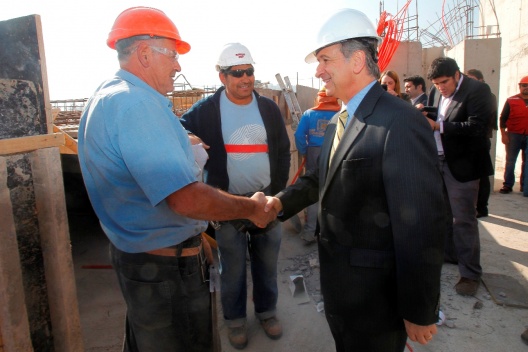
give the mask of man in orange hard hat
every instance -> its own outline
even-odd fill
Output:
[[[512,192],[515,181],[515,164],[520,151],[522,152],[522,161],[520,181],[520,190],[526,198],[528,195],[528,188],[525,181],[528,175],[527,171],[528,165],[525,161],[526,150],[528,146],[528,76],[523,76],[518,84],[519,93],[508,98],[504,106],[500,116],[500,127],[502,143],[506,146],[506,161],[503,186],[499,192],[503,194],[507,194]]]
[[[276,215],[264,212],[265,194],[257,193],[251,198],[234,196],[199,182],[203,157],[195,158],[187,133],[171,110],[171,104],[164,95],[173,90],[174,77],[181,69],[177,57],[190,51],[190,45],[182,40],[175,25],[161,10],[145,7],[134,7],[124,11],[117,18],[107,40],[108,47],[117,50],[120,67],[114,77],[101,84],[85,107],[79,128],[79,160],[86,187],[93,207],[110,242],[111,257],[127,307],[125,330],[124,351],[213,351],[211,308],[207,267],[205,260],[206,241],[202,241],[201,233],[207,228],[207,220],[249,219],[262,228]],[[197,154],[205,154],[203,147],[197,147]]]

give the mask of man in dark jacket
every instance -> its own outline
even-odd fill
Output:
[[[427,75],[434,86],[429,93],[428,104],[437,108],[437,114],[428,120],[434,132],[441,169],[452,213],[452,232],[448,230],[446,245],[446,260],[458,263],[460,279],[454,288],[459,295],[474,296],[477,291],[482,273],[480,262],[480,240],[475,206],[481,177],[492,175],[494,171],[487,145],[487,133],[492,111],[492,96],[488,85],[463,75],[454,59],[443,57],[433,60]]]
[[[313,51],[306,57],[305,62],[318,62],[315,75],[324,82],[328,95],[341,99],[347,110],[333,118],[327,128],[317,168],[272,198],[267,206],[273,206],[283,220],[319,200],[318,231],[321,289],[324,299],[326,318],[335,341],[337,352],[354,351],[404,351],[407,337],[422,344],[429,343],[437,329],[443,247],[446,222],[442,185],[431,128],[416,108],[384,91],[378,82],[379,68],[376,63],[378,39],[374,26],[364,14],[354,9],[342,9],[330,17],[321,27]]]
[[[286,186],[290,163],[290,143],[280,111],[276,103],[254,91],[254,63],[248,48],[238,43],[230,43],[223,47],[216,67],[224,87],[218,90],[214,95],[196,103],[182,118],[182,124],[190,132],[198,137],[208,146],[209,159],[204,170],[204,181],[211,186],[220,188],[232,194],[250,195],[260,190],[268,195],[277,193]],[[268,337],[278,339],[282,334],[282,326],[276,315],[276,305],[278,296],[277,279],[277,261],[281,238],[281,226],[276,220],[263,229],[258,229],[247,221],[237,220],[222,223],[216,231],[221,267],[221,300],[230,343],[236,348],[241,349],[247,345],[246,312],[247,289],[246,278],[246,249],[249,248],[253,286],[253,298],[255,313]]]

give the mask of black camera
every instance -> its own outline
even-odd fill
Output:
[[[435,113],[437,112],[437,108],[433,106],[425,106],[419,111],[424,111],[430,113]]]

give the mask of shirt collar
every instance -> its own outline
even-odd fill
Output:
[[[348,112],[348,116],[353,116],[358,107],[368,92],[377,81],[375,80],[374,80],[366,86],[360,91],[346,104],[346,108]]]
[[[144,81],[132,73],[123,69],[119,69],[116,74],[116,76],[132,84],[133,85],[146,90],[158,99],[162,103],[166,103],[168,107],[172,107],[172,102],[153,88]]]

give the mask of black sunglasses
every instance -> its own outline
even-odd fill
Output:
[[[249,77],[253,76],[254,72],[254,68],[250,68],[243,70],[244,69],[229,70],[225,71],[225,73],[233,76],[234,77],[239,78],[243,77],[244,73]]]

